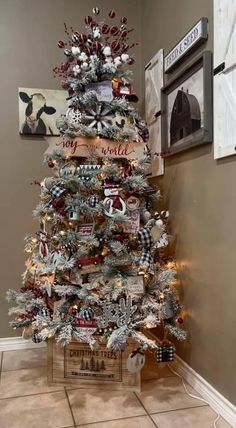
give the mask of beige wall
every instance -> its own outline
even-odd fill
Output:
[[[235,248],[236,244],[236,231],[235,222],[236,198],[234,189],[236,178],[236,156],[217,161],[213,160],[213,145],[209,145],[166,159],[165,178],[157,180],[164,189],[164,202],[170,207],[172,231],[177,239],[176,255],[180,271],[184,305],[187,312],[187,321],[186,326],[189,332],[188,343],[178,346],[178,353],[186,362],[232,402],[236,405],[236,377],[235,362],[236,346],[235,341],[236,319],[235,312],[236,278]],[[167,53],[194,23],[204,15],[209,18],[209,38],[207,44],[199,49],[213,49],[213,0],[146,0],[142,4],[142,57],[144,66],[160,47]],[[196,55],[195,51],[190,59]]]
[[[12,331],[8,326],[9,319],[7,315],[8,305],[5,299],[5,293],[8,288],[18,289],[21,285],[21,275],[24,270],[25,255],[23,251],[25,234],[38,230],[38,224],[32,218],[32,212],[39,200],[39,190],[37,186],[30,186],[30,182],[35,179],[40,181],[46,174],[50,175],[51,171],[47,168],[42,166],[43,153],[47,146],[39,137],[31,138],[21,138],[18,132],[18,98],[17,91],[18,87],[48,88],[49,89],[60,88],[59,81],[53,78],[52,68],[63,60],[63,53],[57,46],[58,39],[66,39],[63,26],[64,22],[83,32],[84,26],[84,16],[92,13],[92,8],[98,5],[101,9],[101,17],[111,9],[115,9],[120,17],[127,16],[130,26],[136,28],[135,40],[140,42],[140,24],[139,1],[135,0],[119,0],[119,6],[115,0],[48,0],[0,0],[0,92],[1,96],[0,109],[0,133],[1,155],[0,161],[1,205],[0,215],[1,233],[1,246],[0,269],[1,273],[0,304],[1,321],[0,326],[0,337],[16,336],[19,332]],[[135,85],[137,92],[141,87],[140,45],[136,48]]]

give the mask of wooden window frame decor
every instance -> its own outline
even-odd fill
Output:
[[[190,63],[176,76],[162,88],[161,102],[162,120],[162,154],[164,157],[173,155],[200,145],[212,143],[213,135],[213,93],[212,88],[213,82],[212,59],[212,53],[209,51],[205,51]],[[202,81],[202,86],[198,87],[198,82],[200,78]]]

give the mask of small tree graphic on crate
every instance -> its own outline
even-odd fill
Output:
[[[91,357],[90,362],[90,370],[92,371],[96,371],[96,365],[95,361],[93,357]]]
[[[85,370],[85,365],[83,357],[81,360],[80,369],[81,370]]]
[[[107,370],[106,369],[105,365],[104,360],[102,360],[100,368],[100,370],[105,371],[103,370]]]

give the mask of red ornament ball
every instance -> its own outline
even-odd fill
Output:
[[[97,26],[97,23],[94,21],[93,21],[90,23],[90,27],[93,28]]]
[[[87,16],[86,15],[85,20],[86,25],[90,25],[93,20],[94,19],[90,16]]]
[[[54,168],[55,165],[53,161],[51,159],[48,163],[48,167],[50,168]]]
[[[121,33],[121,38],[125,38],[127,35],[127,31],[126,30],[122,30]]]
[[[184,321],[182,317],[178,317],[177,320],[177,321],[179,324],[183,324]]]
[[[64,90],[68,90],[70,86],[69,83],[65,82],[62,83],[62,87]]]
[[[125,17],[122,17],[120,21],[121,23],[126,24],[128,21],[129,20]]]
[[[92,47],[94,50],[99,51],[102,47],[101,43],[97,41],[95,41],[94,43],[93,41]]]
[[[128,61],[129,66],[130,65],[133,65],[135,63],[135,59],[134,58],[130,58]]]
[[[85,43],[86,42],[88,37],[87,36],[87,35],[82,33],[80,34],[79,35],[79,40],[81,43]]]
[[[108,24],[104,23],[106,24],[103,24],[101,30],[103,34],[108,34],[110,30],[110,26],[109,28]]]
[[[108,15],[112,20],[116,15],[116,14],[114,10],[110,10],[108,14]]]
[[[111,47],[114,52],[117,52],[120,48],[120,43],[118,41],[114,41],[111,43]]]
[[[58,47],[60,48],[64,48],[65,47],[65,43],[61,40],[59,41],[58,42]]]
[[[110,31],[113,36],[114,36],[118,35],[119,31],[119,28],[116,26],[112,26],[114,27],[111,27]]]

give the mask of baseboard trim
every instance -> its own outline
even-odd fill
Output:
[[[218,413],[234,428],[236,428],[236,407],[230,402],[222,395],[210,384],[179,357],[177,355],[175,358],[176,363],[175,370],[204,398],[213,410]]]
[[[39,343],[35,343],[30,340],[23,339],[23,338],[19,336],[19,337],[0,338],[0,351],[7,351],[24,349],[37,348],[45,347],[46,346],[46,342]]]

